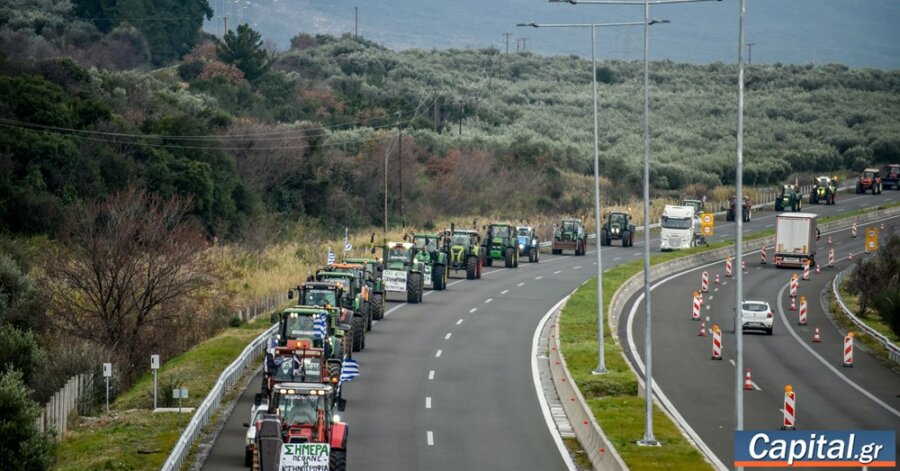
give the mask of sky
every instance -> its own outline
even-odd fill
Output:
[[[299,33],[340,35],[354,30],[354,7],[358,8],[358,32],[362,36],[396,50],[412,48],[428,49],[506,47],[505,33],[510,33],[509,50],[515,53],[517,46],[542,55],[575,54],[585,57],[590,56],[590,34],[587,28],[543,28],[517,27],[516,23],[594,23],[643,21],[642,6],[576,5],[535,0],[209,0],[217,15],[214,21],[207,22],[206,30],[220,34],[226,10],[230,27],[242,21],[248,23],[283,49],[287,49],[291,37]],[[744,52],[753,63],[777,63],[810,64],[840,63],[855,68],[872,67],[888,70],[900,69],[900,0],[746,0],[746,37]],[[724,0],[691,4],[662,5],[651,8],[650,17],[671,22],[652,27],[650,34],[650,59],[703,64],[715,62],[736,63],[738,51],[739,0]],[[643,31],[638,27],[598,28],[596,50],[598,59],[638,60],[643,57]]]

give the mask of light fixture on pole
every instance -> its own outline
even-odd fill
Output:
[[[604,374],[608,372],[605,365],[604,344],[603,296],[601,247],[600,243],[601,223],[599,160],[599,152],[598,119],[595,46],[596,42],[596,27],[635,26],[645,24],[641,22],[598,23],[578,24],[539,24],[533,21],[529,23],[518,23],[518,27],[551,28],[591,28],[592,97],[593,107],[594,184],[595,196],[594,200],[595,218],[597,269],[597,329],[598,349],[597,366],[591,373],[596,374]]]
[[[692,3],[722,0],[640,0],[636,1],[620,0],[549,0],[550,3],[588,4],[601,5],[626,5],[643,6],[644,12],[644,102],[643,125],[643,198],[644,222],[644,294],[645,328],[645,430],[644,437],[636,443],[640,445],[651,446],[660,445],[653,435],[652,403],[653,393],[652,364],[650,274],[650,235],[649,231],[650,221],[649,194],[649,25],[667,22],[663,21],[649,20],[649,5],[673,4],[678,3]]]

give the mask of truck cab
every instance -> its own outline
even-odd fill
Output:
[[[664,209],[660,224],[661,229],[660,236],[660,247],[662,251],[666,251],[692,248],[695,244],[695,235],[699,230],[699,220],[695,218],[694,208],[689,206],[666,205]]]

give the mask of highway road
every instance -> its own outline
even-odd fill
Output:
[[[847,259],[849,252],[862,257],[864,237],[861,225],[858,238],[852,240],[849,229],[830,234],[838,261],[836,268],[826,268],[829,235],[824,233],[818,244],[817,260],[824,268],[809,281],[800,281],[798,295],[806,296],[808,307],[808,326],[798,326],[798,312],[789,310],[790,296],[786,286],[791,275],[801,270],[779,269],[770,263],[761,266],[758,252],[746,257],[748,270],[744,276],[744,299],[768,301],[776,316],[773,336],[747,331],[744,335],[744,367],[751,370],[754,391],[743,391],[745,430],[777,429],[781,426],[784,386],[790,384],[796,394],[797,429],[871,429],[896,430],[900,420],[900,377],[858,347],[855,351],[853,368],[842,368],[843,335],[827,317],[820,302],[820,296],[829,287],[836,273],[851,263]],[[724,261],[678,273],[653,285],[653,361],[654,381],[674,410],[689,424],[691,430],[727,468],[733,461],[735,338],[733,332],[735,285],[734,278],[724,278]],[[619,330],[632,364],[637,357],[643,366],[644,342],[644,323],[642,295],[636,294],[626,306]],[[698,337],[699,323],[691,320],[691,292],[699,289],[701,274],[705,269],[710,275],[710,292],[706,295],[701,317],[710,317],[707,327],[717,323],[723,330],[723,361],[712,361],[712,336]],[[841,200],[856,206],[867,198],[856,196]],[[811,343],[816,326],[820,329],[821,343]],[[819,212],[832,212],[836,207],[812,207]],[[722,285],[713,284],[716,274],[721,275]],[[884,224],[898,224],[900,218],[893,218]]]
[[[559,300],[596,273],[596,252],[590,251],[584,257],[543,255],[539,264],[520,263],[519,269],[486,268],[482,280],[453,279],[445,292],[427,292],[422,304],[389,303],[386,319],[376,324],[367,338],[367,349],[355,355],[360,364],[361,376],[344,386],[348,409],[340,415],[350,426],[348,450],[349,468],[372,470],[515,469],[566,469],[540,409],[530,368],[531,341],[541,317]],[[239,399],[203,466],[209,469],[243,469],[243,439],[253,395],[259,388],[256,378]],[[812,208],[824,212],[848,211],[898,197],[900,193],[888,192],[881,196],[844,196],[837,206]],[[603,269],[641,257],[641,245],[636,239],[635,248],[603,247]],[[744,227],[748,233],[773,227],[773,212],[762,212]],[[716,232],[719,240],[734,236],[734,223],[717,223]],[[658,251],[658,240],[653,240],[653,248]]]

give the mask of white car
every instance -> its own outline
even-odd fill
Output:
[[[773,313],[768,303],[764,301],[744,301],[742,304],[742,330],[757,329],[765,330],[766,335],[772,335],[774,322],[774,318]]]
[[[267,403],[263,402],[259,405],[254,405],[251,409],[250,417],[251,421],[244,424],[247,429],[245,441],[245,467],[252,467],[253,455],[255,448],[256,423],[261,417],[261,415],[268,412],[268,407]]]

